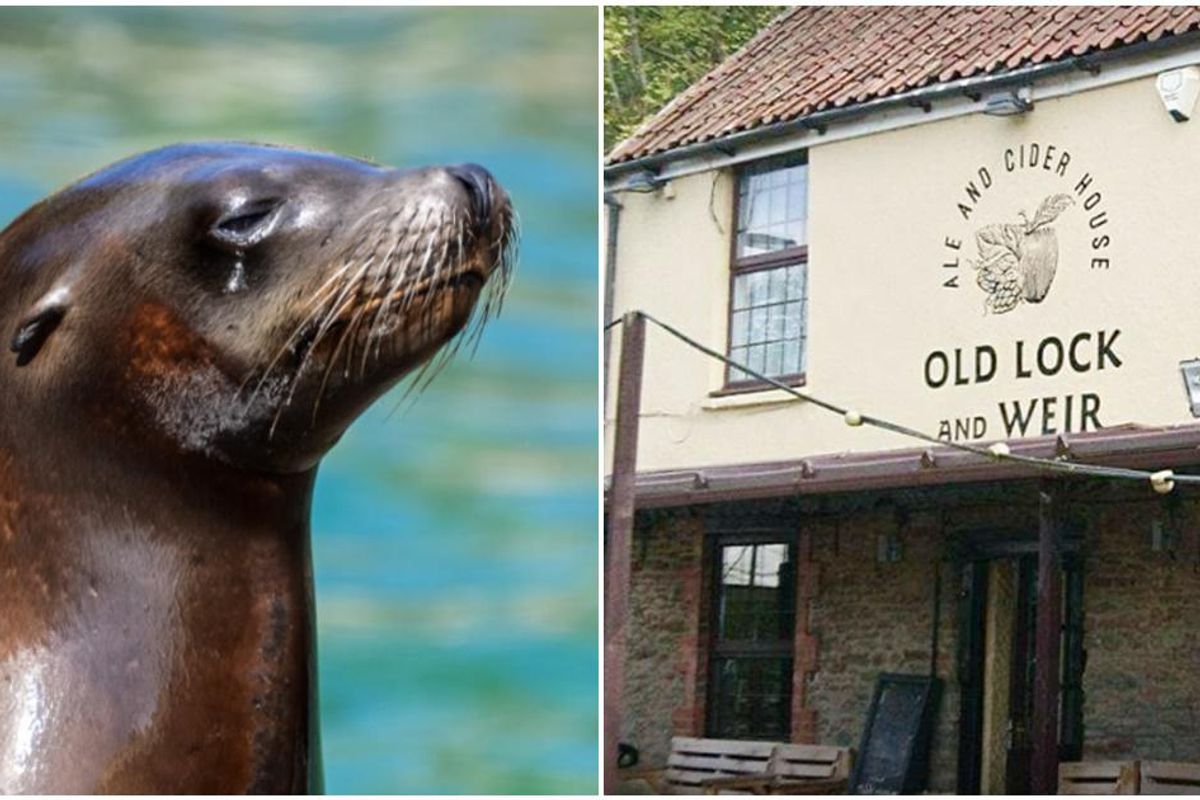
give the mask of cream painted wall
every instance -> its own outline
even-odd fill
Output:
[[[1191,423],[1178,362],[1200,356],[1200,122],[1176,123],[1164,112],[1151,77],[1038,103],[1032,113],[1004,119],[977,114],[810,148],[810,271],[808,393],[937,434],[943,421],[982,417],[987,427],[981,442],[1008,438],[997,404],[1056,397],[1056,417],[1048,429],[1061,430],[1068,394],[1077,419],[1083,393],[1098,396],[1101,425]],[[716,399],[709,394],[722,386],[723,367],[651,326],[648,337],[638,471],[790,459],[811,455],[914,446],[913,441],[869,428],[848,428],[837,416],[771,391]],[[668,194],[622,194],[614,312],[640,308],[721,350],[725,349],[732,177],[725,171],[675,179]],[[1019,212],[1032,216],[1042,199],[1061,191],[1074,199],[1052,224],[1059,247],[1058,271],[1043,302],[985,315],[983,293],[963,258],[978,259],[975,233],[986,225],[1021,222]],[[1077,333],[1093,333],[1087,359],[1096,362],[1096,332],[1120,330],[1111,348],[1123,364],[1118,368],[1016,378],[1015,349],[1021,340],[1028,365],[1044,337],[1057,336],[1066,346]],[[923,377],[926,358],[935,350],[972,357],[977,344],[994,347],[998,370],[987,383],[930,388]],[[1062,176],[1052,169],[1005,169],[1004,151],[1033,143],[1055,146],[1052,168],[1069,152]],[[606,442],[610,452],[615,371],[606,408]],[[982,191],[976,203],[968,200],[964,187],[973,178]],[[1091,238],[1107,233],[1112,242],[1102,251],[1091,250]],[[1106,225],[1090,231],[1087,220],[1104,211]],[[1082,195],[1074,188],[1085,173],[1093,182]],[[978,168],[987,168],[992,186],[982,190]],[[1090,211],[1082,203],[1096,190],[1102,197]],[[1092,257],[1109,258],[1108,269],[1092,269]],[[944,244],[947,238],[963,242],[957,254]],[[957,206],[960,201],[974,207],[967,220]],[[958,288],[943,288],[943,282],[957,273]],[[1039,417],[1026,434],[1043,433]],[[959,256],[957,270],[941,266]]]

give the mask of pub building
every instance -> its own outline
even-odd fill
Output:
[[[1194,7],[800,7],[788,11],[611,151],[605,163],[606,315],[619,323],[605,333],[606,581],[606,712],[620,743],[636,750],[640,766],[666,763],[674,736],[860,747],[878,679],[884,674],[932,676],[938,688],[928,732],[928,790],[945,793],[1055,792],[1062,762],[1200,762],[1200,487],[1159,474],[1154,481],[1078,475],[952,448],[957,442],[1056,462],[1200,474],[1200,118],[1200,10]],[[761,375],[855,412],[838,415],[705,354],[663,330],[657,319]],[[853,421],[866,414],[929,433],[937,445]],[[636,399],[636,438],[617,426],[618,400]],[[631,507],[631,534],[617,535]]]

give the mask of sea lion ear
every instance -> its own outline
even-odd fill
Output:
[[[67,287],[60,286],[43,296],[33,308],[21,321],[10,343],[10,350],[17,354],[16,363],[18,367],[27,365],[37,354],[46,341],[59,325],[70,307],[70,299]]]

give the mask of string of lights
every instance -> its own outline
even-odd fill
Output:
[[[841,416],[846,424],[851,427],[870,426],[929,443],[962,451],[999,461],[1011,462],[1053,473],[1144,482],[1148,481],[1153,489],[1160,494],[1170,493],[1177,484],[1200,485],[1200,475],[1178,474],[1168,469],[1151,471],[1084,463],[1075,461],[1049,459],[1012,453],[1007,444],[999,441],[987,447],[942,439],[911,427],[824,400],[765,375],[703,344],[672,326],[643,311],[634,311],[639,315],[690,347],[741,371],[775,388],[827,411]],[[615,318],[606,325],[606,331],[622,322],[624,318]]]

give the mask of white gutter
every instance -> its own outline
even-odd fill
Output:
[[[660,181],[706,172],[802,149],[982,112],[989,92],[1017,86],[1032,86],[1034,103],[1151,76],[1167,70],[1200,63],[1200,31],[1138,44],[1081,58],[1072,58],[1000,74],[970,78],[927,87],[841,109],[817,113],[801,118],[605,167],[605,190],[620,191],[631,189],[648,172]]]

